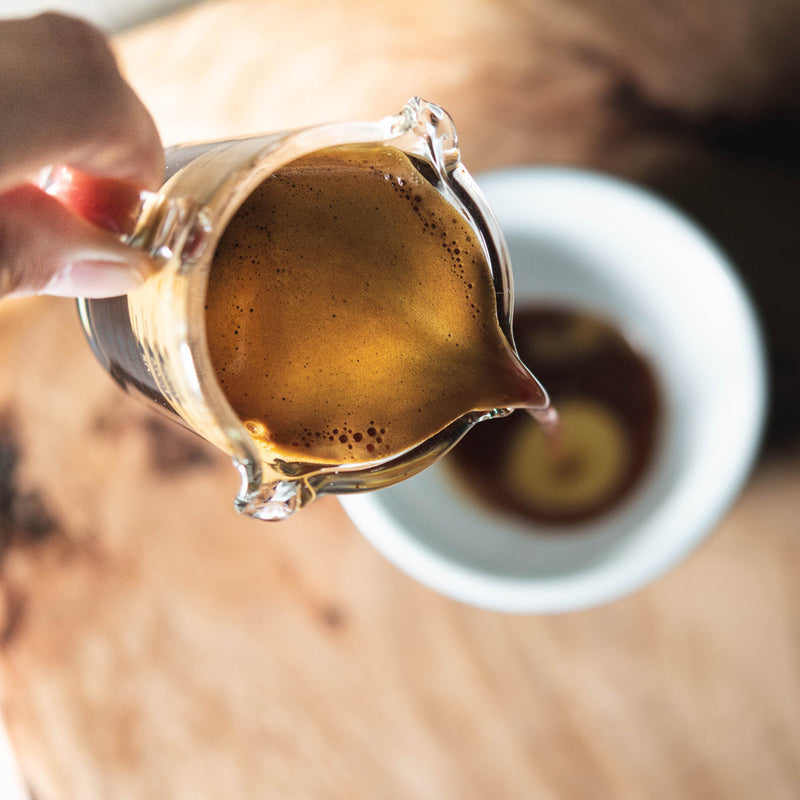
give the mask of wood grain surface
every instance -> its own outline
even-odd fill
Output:
[[[800,797],[800,440],[800,328],[797,317],[800,94],[800,4],[786,0],[605,0],[467,0],[432,3],[218,0],[122,35],[115,44],[126,73],[155,115],[165,142],[228,136],[334,119],[383,117],[415,93],[446,106],[458,125],[465,162],[472,170],[519,163],[566,163],[610,171],[662,191],[701,221],[733,256],[762,313],[773,373],[773,402],[768,447],[739,501],[706,546],[671,574],[631,598],[591,611],[548,618],[506,616],[463,607],[420,587],[383,561],[358,535],[334,499],[325,499],[287,522],[272,526],[238,518],[231,508],[238,477],[223,456],[123,395],[93,360],[70,302],[44,298],[3,302],[0,314],[0,701],[25,774],[36,800],[279,798],[461,800],[465,798],[739,800]]]

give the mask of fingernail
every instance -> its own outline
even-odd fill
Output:
[[[119,262],[98,260],[84,260],[69,263],[56,273],[40,294],[59,296],[97,298],[113,297],[123,295],[141,286],[145,279],[138,270],[127,264]]]

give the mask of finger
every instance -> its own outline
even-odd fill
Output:
[[[42,189],[66,205],[73,211],[95,225],[111,232],[128,234],[133,232],[137,217],[147,194],[129,182],[111,178],[96,178],[64,166],[50,169],[40,184]]]
[[[0,190],[18,184],[45,166],[55,163],[68,163],[90,174],[132,181],[147,188],[157,188],[163,179],[163,150],[156,127],[149,113],[119,72],[115,59],[103,35],[95,28],[75,18],[50,13],[31,18],[0,23],[0,117],[3,121],[3,135],[0,144]]]
[[[0,297],[45,294],[65,296],[110,297],[123,294],[141,285],[153,268],[152,262],[142,253],[122,244],[116,236],[93,225],[69,211],[64,205],[35,186],[27,184],[0,194]]]

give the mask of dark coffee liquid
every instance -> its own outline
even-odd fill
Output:
[[[518,352],[546,386],[559,420],[549,431],[526,415],[519,414],[475,427],[444,461],[473,494],[491,506],[532,522],[571,523],[590,519],[617,506],[636,487],[646,471],[656,445],[661,411],[660,395],[651,367],[613,326],[593,316],[558,308],[525,308],[517,313],[514,328]]]
[[[365,146],[328,149],[294,161],[265,180],[240,208],[224,232],[211,265],[206,304],[209,351],[215,372],[228,401],[269,458],[333,465],[382,460],[420,444],[469,411],[545,404],[541,389],[512,352],[497,322],[495,289],[482,246],[472,228],[423,176],[404,153],[394,148]]]

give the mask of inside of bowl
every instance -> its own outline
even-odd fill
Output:
[[[364,533],[389,558],[427,584],[454,578],[460,588],[435,587],[470,601],[470,584],[519,587],[594,586],[597,597],[624,593],[648,581],[686,554],[710,529],[737,493],[757,447],[764,410],[764,371],[758,331],[749,302],[725,258],[691,222],[656,198],[619,181],[573,170],[535,169],[502,172],[485,177],[482,186],[507,238],[513,264],[516,306],[553,304],[597,313],[612,321],[651,364],[662,389],[663,423],[655,459],[637,488],[616,509],[589,522],[567,527],[521,523],[484,507],[457,484],[442,464],[365,502],[371,505],[369,523],[359,522],[358,509],[349,509]]]

